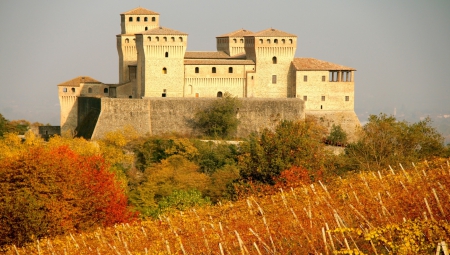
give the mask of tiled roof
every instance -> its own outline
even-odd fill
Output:
[[[356,71],[356,69],[349,67],[340,65],[325,61],[320,60],[313,58],[296,58],[292,61],[297,71],[318,71],[339,70],[343,70]]]
[[[252,36],[259,37],[273,37],[277,36],[282,37],[297,37],[296,35],[292,34],[279,30],[271,28],[269,29],[264,30],[253,34]]]
[[[135,34],[152,35],[187,35],[187,33],[186,33],[168,28],[162,27],[158,27],[145,31],[143,31]]]
[[[127,15],[159,15],[159,13],[155,12],[152,11],[142,7],[139,7],[135,8],[126,12],[120,14]]]
[[[185,52],[185,59],[226,59],[231,57],[223,51],[216,51],[212,52],[204,51],[194,51],[190,52]]]
[[[80,83],[101,83],[101,82],[92,78],[88,76],[80,76],[78,77],[77,77],[68,81],[64,82],[60,84],[57,85],[60,86],[66,86],[79,87],[80,85]]]
[[[184,62],[185,65],[253,65],[255,64],[252,60],[240,59],[185,59]]]
[[[218,36],[216,37],[239,37],[248,36],[253,34],[253,32],[248,30],[242,29],[240,29],[229,33]]]

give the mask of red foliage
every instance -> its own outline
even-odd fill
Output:
[[[108,226],[113,224],[132,220],[136,216],[127,208],[127,199],[122,189],[115,180],[113,173],[108,172],[108,167],[104,160],[101,156],[81,156],[64,146],[53,149],[46,149],[41,146],[37,146],[17,158],[6,158],[0,161],[0,240],[0,244],[13,243],[20,245],[30,240],[33,236],[38,237],[61,234],[70,230],[84,230],[98,226]]]
[[[275,187],[278,188],[291,188],[298,187],[302,185],[311,184],[312,182],[312,178],[316,179],[321,179],[321,173],[320,171],[316,173],[316,176],[311,176],[310,173],[306,168],[297,166],[292,166],[292,167],[288,169],[281,172],[280,176],[279,176],[273,179],[275,179]]]

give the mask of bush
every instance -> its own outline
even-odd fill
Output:
[[[397,121],[395,117],[384,114],[377,115],[370,115],[368,123],[364,126],[360,135],[360,139],[355,143],[349,144],[346,149],[346,155],[361,169],[377,169],[386,168],[390,165],[398,165],[398,163],[407,164],[429,158],[433,156],[440,156],[444,153],[443,138],[435,128],[431,127],[431,120],[428,118],[419,122],[411,124],[405,121]]]
[[[239,122],[236,114],[237,108],[239,108],[240,104],[239,100],[235,97],[228,93],[225,93],[223,98],[220,98],[214,101],[209,108],[198,112],[195,115],[193,123],[195,128],[197,128],[207,136],[215,139],[220,138],[228,138],[236,133]]]
[[[48,149],[40,145],[30,147],[28,151],[21,154],[0,159],[0,245],[11,244],[21,245],[35,238],[58,235],[73,230],[84,230],[100,226],[109,226],[116,223],[131,221],[135,215],[129,211],[127,205],[127,199],[123,191],[115,181],[114,174],[107,172],[107,166],[101,156],[81,156],[64,146]]]
[[[347,135],[340,125],[337,125],[333,124],[329,135],[326,139],[327,141],[327,143],[334,145],[345,145],[347,142]]]
[[[325,129],[318,125],[315,120],[302,122],[298,121],[282,121],[273,131],[266,129],[259,135],[253,134],[246,142],[241,145],[242,154],[239,157],[239,164],[241,175],[246,179],[250,179],[260,182],[274,184],[274,178],[278,177],[282,171],[290,168],[293,166],[300,166],[308,170],[311,177],[313,178],[325,168],[327,153],[324,148],[322,141],[325,135]]]

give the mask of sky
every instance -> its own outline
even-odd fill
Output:
[[[209,0],[175,0],[155,1],[133,0],[43,0],[39,1],[19,0],[0,0],[0,113],[10,120],[22,119],[60,125],[57,85],[78,76],[89,76],[105,83],[118,83],[118,56],[115,36],[120,33],[120,14],[139,6],[160,13],[160,25],[188,33],[188,51],[215,51],[215,37],[242,28],[256,32],[269,28],[275,28],[298,36],[296,57],[310,57],[356,68],[355,81],[355,111],[360,116],[364,113],[376,114],[383,112],[390,114],[400,110],[450,113],[450,0],[383,0],[371,1],[339,0],[229,0],[225,1]]]

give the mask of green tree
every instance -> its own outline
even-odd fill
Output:
[[[265,183],[274,184],[274,178],[278,176],[281,172],[294,166],[300,166],[306,168],[313,179],[320,172],[324,170],[328,153],[322,141],[325,136],[325,129],[318,124],[315,120],[302,121],[288,121],[284,120],[272,131],[267,129],[263,130],[261,134],[254,134],[245,142],[241,144],[242,153],[239,157],[239,165],[242,177]]]
[[[220,138],[228,138],[236,133],[239,122],[236,112],[240,105],[240,101],[235,97],[228,93],[225,93],[223,97],[216,100],[207,109],[200,111],[195,114],[194,121],[194,127],[197,128],[207,136],[215,139]]]
[[[327,142],[332,144],[333,145],[342,145],[346,144],[347,140],[347,135],[340,125],[337,125],[333,124],[331,129],[330,133],[327,138]]]
[[[179,210],[183,211],[189,208],[198,206],[202,206],[211,205],[211,200],[207,197],[203,197],[201,192],[194,189],[190,189],[188,190],[174,190],[170,195],[165,197],[159,201],[157,213],[162,213],[174,210]]]
[[[219,169],[227,165],[236,165],[237,163],[238,147],[233,144],[228,144],[224,142],[218,143],[211,142],[206,142],[198,140],[193,141],[194,146],[198,149],[198,157],[195,158],[195,162],[199,165],[201,172],[211,175],[212,174]]]
[[[7,127],[8,121],[0,112],[0,140],[3,137],[4,133],[8,132]]]
[[[398,165],[398,163],[409,164],[434,156],[440,156],[444,151],[442,136],[431,125],[431,119],[427,118],[425,120],[411,124],[405,121],[397,121],[395,117],[384,114],[378,115],[371,115],[367,124],[362,129],[357,142],[348,145],[346,149],[346,155],[360,169],[372,170],[376,169],[385,168],[391,165]]]

